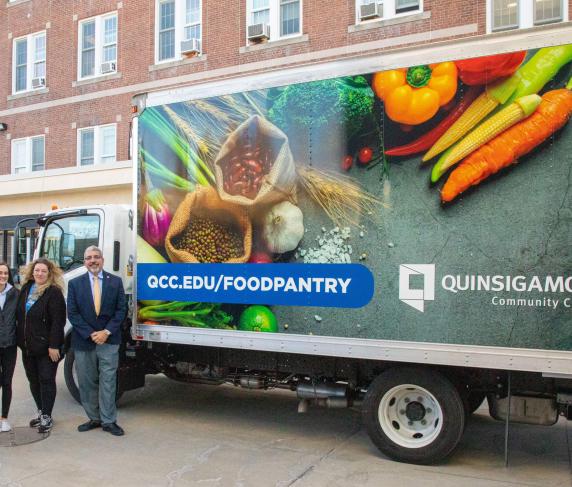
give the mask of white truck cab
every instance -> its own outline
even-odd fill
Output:
[[[40,227],[34,258],[45,257],[55,262],[64,272],[66,286],[68,281],[86,272],[83,263],[83,255],[86,248],[92,245],[98,246],[103,252],[105,270],[122,278],[126,293],[132,294],[133,247],[132,243],[133,235],[133,213],[131,207],[127,205],[93,205],[95,206],[59,209],[49,212],[37,220]]]

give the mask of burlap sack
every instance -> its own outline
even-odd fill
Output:
[[[255,114],[245,121],[230,134],[222,146],[215,161],[215,179],[218,193],[223,200],[245,206],[252,207],[262,204],[269,204],[287,200],[295,200],[296,194],[296,170],[294,160],[289,145],[287,136],[278,128],[266,119]],[[274,159],[269,172],[263,177],[261,186],[256,196],[252,199],[242,195],[232,195],[227,193],[224,188],[224,176],[221,166],[240,150],[240,144],[246,134],[257,140],[259,144],[272,147]]]
[[[246,263],[250,257],[252,246],[252,225],[246,210],[232,203],[222,201],[214,188],[199,186],[193,193],[189,193],[177,208],[170,225],[167,233],[165,247],[172,263],[198,263],[197,258],[187,251],[175,248],[174,243],[176,239],[188,226],[193,217],[209,218],[226,227],[231,227],[242,235],[244,253],[240,257],[229,259],[227,263]]]

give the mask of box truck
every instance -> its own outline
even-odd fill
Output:
[[[472,413],[487,397],[491,416],[502,421],[552,425],[562,416],[572,419],[572,332],[571,215],[572,132],[571,115],[572,35],[569,29],[544,30],[441,43],[244,76],[141,94],[133,98],[134,204],[128,206],[97,206],[53,211],[42,218],[36,254],[56,260],[70,279],[82,272],[83,249],[92,244],[102,247],[107,269],[122,276],[129,295],[132,321],[126,324],[119,379],[121,391],[143,386],[146,374],[162,373],[175,380],[219,385],[225,383],[252,389],[288,389],[298,396],[301,413],[309,407],[361,407],[365,429],[380,451],[396,460],[415,463],[437,463],[453,452]],[[66,381],[77,399],[72,350],[65,359]]]

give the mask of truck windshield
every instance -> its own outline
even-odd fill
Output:
[[[98,245],[99,241],[100,223],[100,217],[97,215],[77,215],[51,221],[47,226],[44,232],[40,250],[40,256],[51,260],[65,271],[80,267],[83,263],[83,255],[86,248],[92,245]]]

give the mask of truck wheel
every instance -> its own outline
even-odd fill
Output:
[[[79,403],[81,403],[80,394],[79,389],[77,385],[77,375],[75,369],[75,356],[74,351],[71,347],[67,352],[65,356],[64,363],[64,374],[65,382],[69,392],[75,400]],[[118,383],[117,387],[116,398],[116,403],[120,399],[123,394],[123,390],[120,389]]]
[[[384,454],[397,461],[419,464],[430,464],[438,462],[450,455],[460,440],[465,426],[465,411],[462,400],[456,387],[440,373],[419,368],[401,367],[387,370],[377,377],[368,388],[362,410],[365,427],[372,441]]]
[[[75,400],[79,403],[81,402],[79,390],[77,384],[77,378],[74,365],[75,363],[75,357],[74,350],[70,348],[67,352],[64,361],[64,374],[65,382],[69,392]]]

